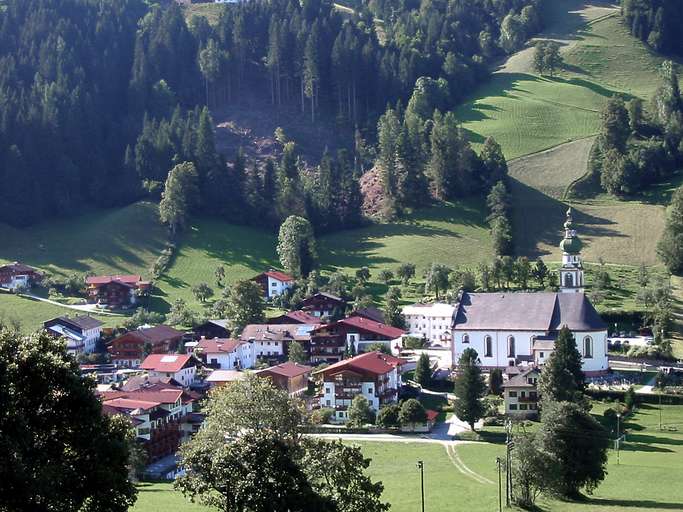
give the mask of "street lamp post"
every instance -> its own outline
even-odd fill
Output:
[[[620,461],[620,421],[621,415],[622,414],[618,413],[616,414],[617,420],[617,465],[619,465]]]
[[[500,457],[496,457],[496,461],[498,472],[498,488],[499,508],[499,512],[502,512],[502,479],[501,475],[502,469],[502,460]]]
[[[424,462],[421,460],[417,462],[417,466],[420,471],[421,493],[421,512],[425,512],[425,507],[424,484]]]

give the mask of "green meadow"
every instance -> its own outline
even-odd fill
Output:
[[[369,442],[354,443],[360,445],[366,456],[372,459],[368,474],[384,484],[384,499],[391,503],[391,512],[412,512],[420,510],[420,476],[415,462],[424,460],[425,509],[431,512],[441,512],[465,510],[475,512],[490,512],[498,508],[496,457],[504,456],[505,448],[503,444],[483,443],[460,444],[448,450],[443,445],[412,442]],[[568,502],[543,498],[538,501],[539,510],[566,512],[612,512],[628,510],[650,510],[654,512],[683,509],[683,496],[680,492],[679,483],[683,477],[683,406],[664,405],[662,412],[663,431],[659,430],[659,406],[642,404],[634,416],[625,422],[627,439],[621,450],[618,464],[615,450],[610,450],[606,479],[593,494],[578,502]],[[137,505],[130,510],[137,512],[161,512],[172,508],[178,512],[193,512],[207,509],[191,504],[179,493],[172,490],[170,484],[142,484]],[[594,413],[598,414],[604,410],[603,404],[595,404]]]

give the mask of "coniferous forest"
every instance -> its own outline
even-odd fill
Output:
[[[228,6],[215,25],[200,17],[187,18],[176,2],[157,3],[140,0],[0,0],[0,222],[23,226],[57,216],[75,215],[90,208],[124,205],[144,197],[159,198],[167,174],[175,164],[191,160],[197,169],[200,197],[193,208],[237,223],[256,222],[272,228],[292,212],[308,217],[317,230],[339,229],[362,223],[359,177],[368,158],[380,168],[390,216],[428,201],[477,194],[484,195],[500,177],[500,148],[491,140],[482,156],[474,154],[451,111],[489,72],[492,61],[521,47],[542,25],[542,0],[425,0],[350,2],[355,14],[342,15],[329,0],[256,0]],[[246,91],[270,101],[273,109],[297,107],[312,123],[333,121],[349,132],[348,150],[324,154],[315,170],[301,164],[294,143],[284,143],[281,160],[256,166],[241,154],[222,156],[216,151],[210,107],[240,102]]]

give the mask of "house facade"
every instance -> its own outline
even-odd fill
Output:
[[[68,352],[75,355],[84,354],[89,354],[95,351],[97,343],[101,336],[102,322],[92,317],[85,315],[73,317],[65,316],[55,318],[44,322],[43,327],[49,334],[66,339]]]
[[[289,345],[294,341],[302,343],[304,350],[308,353],[311,337],[311,333],[319,324],[250,324],[245,327],[241,334],[241,340],[247,342],[253,343],[256,357],[271,360],[282,360],[289,354]]]
[[[391,350],[396,345],[400,345],[400,338],[406,334],[403,330],[359,316],[344,319],[328,324],[319,325],[311,334],[310,354],[312,362],[333,362],[341,360],[347,351],[358,353],[365,352],[370,345],[381,343]]]
[[[253,278],[261,287],[264,293],[264,296],[268,299],[281,295],[294,284],[295,278],[283,272],[272,269]]]
[[[503,384],[505,408],[506,414],[512,417],[521,418],[534,418],[538,416],[538,405],[540,398],[537,389],[540,372],[538,368],[532,367],[513,377]]]
[[[141,275],[114,275],[112,276],[92,276],[86,278],[86,289],[88,302],[95,304],[102,308],[125,309],[135,305],[139,294],[148,292],[152,283],[148,281],[143,281]]]
[[[313,367],[289,361],[287,362],[257,371],[256,376],[264,378],[270,378],[275,386],[288,392],[292,396],[297,396],[301,395],[307,391]]]
[[[192,354],[149,354],[140,365],[140,369],[147,370],[150,377],[171,378],[186,388],[194,383],[198,362]]]
[[[451,330],[453,325],[454,315],[456,308],[454,305],[445,303],[419,304],[405,306],[402,310],[405,320],[406,329],[411,336],[423,338],[430,343],[450,347],[452,339],[452,335]]]
[[[149,463],[177,452],[182,440],[188,437],[193,430],[192,419],[194,404],[198,397],[176,386],[157,384],[129,391],[109,391],[100,394],[103,404],[103,411],[108,414],[121,414],[129,417],[135,429],[136,437],[142,444],[147,454]]]
[[[340,297],[326,292],[318,292],[304,300],[301,305],[302,310],[317,318],[325,317],[330,318],[342,317],[346,311],[347,305],[346,301]]]
[[[205,363],[207,367],[215,369],[230,370],[248,369],[253,368],[256,362],[256,357],[254,344],[237,339],[202,339],[197,344],[193,351],[196,356]]]
[[[377,412],[382,405],[396,402],[398,398],[398,390],[401,385],[401,367],[402,361],[398,358],[375,351],[359,355],[352,358],[343,360],[315,373],[321,375],[323,390],[319,400],[320,408],[333,408],[335,421],[344,423],[348,420],[348,409],[354,397],[360,394],[368,400],[373,410]]]
[[[151,354],[165,354],[171,352],[176,352],[179,345],[182,341],[184,333],[169,326],[161,325],[153,327],[142,327],[119,336],[108,343],[107,349],[111,356],[112,362],[119,367],[130,368],[138,368],[145,356],[145,348],[151,349]]]
[[[203,338],[208,339],[219,338],[224,339],[230,337],[231,331],[229,325],[229,320],[225,319],[216,319],[214,320],[208,320],[202,324],[194,328],[193,331],[197,340]]]
[[[33,285],[41,280],[43,276],[41,272],[34,268],[19,262],[14,262],[10,264],[0,265],[0,287],[12,291],[17,291],[31,288]]]

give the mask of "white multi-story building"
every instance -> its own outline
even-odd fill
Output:
[[[52,335],[66,339],[68,352],[75,355],[84,354],[89,354],[95,351],[97,343],[101,336],[101,328],[103,323],[96,319],[87,315],[73,317],[65,316],[55,318],[44,322],[44,329]]]
[[[193,352],[209,366],[215,369],[229,370],[240,369],[248,369],[253,368],[256,362],[256,353],[254,343],[244,341],[237,339],[201,339],[194,348]]]
[[[402,311],[405,321],[405,326],[411,336],[422,337],[432,344],[437,344],[446,346],[450,346],[452,337],[451,332],[456,307],[452,304],[444,303],[420,304],[419,303],[403,307]]]
[[[346,422],[348,418],[348,409],[353,399],[360,394],[368,400],[372,409],[377,413],[381,405],[396,402],[398,398],[398,390],[401,384],[401,376],[400,367],[402,363],[401,359],[376,351],[362,354],[352,358],[343,360],[317,372],[323,376],[323,393],[320,399],[320,407],[334,409],[334,420],[340,422]]]
[[[283,272],[272,269],[253,278],[261,287],[263,289],[265,297],[268,299],[281,295],[294,284],[295,278]]]
[[[171,378],[184,387],[189,387],[194,381],[198,362],[192,354],[150,354],[142,363],[140,368],[148,371],[150,377]]]

